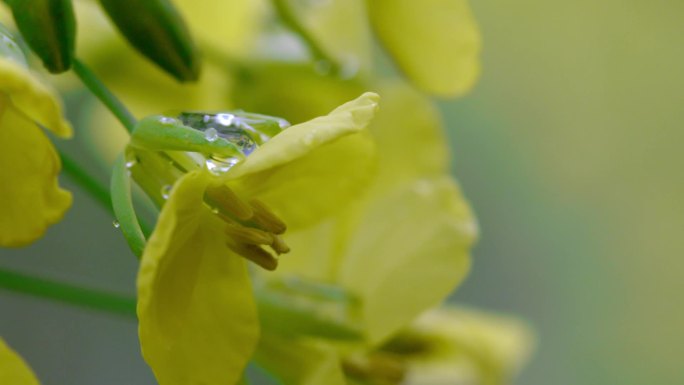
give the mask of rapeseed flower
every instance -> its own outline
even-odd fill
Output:
[[[0,189],[0,246],[24,246],[41,237],[49,225],[59,221],[71,204],[71,194],[58,186],[58,177],[61,167],[61,161],[50,140],[42,130],[45,129],[62,138],[69,138],[72,134],[72,129],[69,123],[64,120],[61,106],[57,95],[49,88],[40,82],[37,77],[28,69],[24,55],[7,31],[2,27],[0,47],[0,178],[4,181]]]
[[[39,382],[36,377],[28,366],[20,356],[8,346],[2,338],[0,338],[0,383],[4,384],[19,385],[39,385]]]
[[[175,181],[166,179],[162,182],[174,184],[167,192],[163,183],[155,187],[161,194],[162,209],[155,229],[143,253],[137,282],[139,331],[143,355],[161,384],[233,384],[237,382],[258,341],[259,323],[245,258],[267,269],[275,268],[278,259],[262,247],[269,247],[277,254],[289,252],[289,248],[279,236],[288,228],[304,227],[339,209],[365,186],[373,162],[374,148],[372,141],[362,132],[374,115],[378,100],[375,94],[367,93],[324,116],[290,127],[275,135],[233,166],[232,159],[208,156],[206,169],[203,162],[191,164],[199,155],[182,158],[174,146],[161,153],[152,143],[159,143],[134,133],[131,147],[132,175],[144,189],[151,192],[149,179],[179,176]],[[212,143],[203,143],[210,152],[218,151],[225,134],[209,128],[201,136]],[[184,128],[164,117],[151,117],[161,123]],[[161,154],[167,160],[155,165],[154,153]],[[223,119],[227,117],[215,115],[210,119]],[[148,122],[144,119],[138,126],[144,127]],[[149,170],[158,170],[155,177]]]

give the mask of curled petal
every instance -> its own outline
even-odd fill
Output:
[[[241,377],[245,367],[258,341],[258,317],[244,259],[230,252],[226,246],[222,223],[203,203],[203,194],[211,179],[206,173],[197,171],[186,175],[177,182],[160,215],[157,226],[148,243],[143,255],[137,281],[138,289],[138,301],[139,333],[143,356],[154,372],[160,385],[221,384],[235,384]]]
[[[61,162],[49,140],[35,123],[30,120],[20,111],[16,109],[5,99],[4,103],[0,99],[0,110],[4,108],[0,116],[0,180],[5,181],[0,187],[0,246],[23,246],[42,236],[48,226],[59,221],[70,206],[72,201],[71,194],[59,187],[57,177],[61,168]]]
[[[29,119],[34,121],[61,137],[67,138],[72,135],[72,129],[69,123],[63,119],[62,107],[56,94],[40,82],[26,69],[14,62],[7,60],[0,60],[0,92],[7,95],[11,103]]]

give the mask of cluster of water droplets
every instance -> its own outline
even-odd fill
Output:
[[[216,155],[211,155],[207,157],[205,164],[208,170],[215,174],[225,173],[247,156],[278,133],[291,125],[285,119],[268,116],[237,111],[233,113],[216,113],[212,114],[200,112],[182,112],[177,119],[184,125],[204,133],[206,140],[212,142],[221,138],[235,145],[244,157],[224,157]]]

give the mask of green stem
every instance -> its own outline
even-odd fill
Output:
[[[136,317],[136,301],[134,298],[88,289],[72,285],[35,277],[0,269],[0,288],[20,293],[58,301],[90,309],[97,310],[130,317]]]
[[[102,205],[109,213],[113,214],[113,212],[110,193],[108,188],[87,173],[79,164],[64,153],[60,151],[59,154],[65,171],[71,178],[75,182],[79,185]]]
[[[302,24],[293,12],[291,8],[287,3],[287,0],[272,0],[272,3],[277,13],[281,20],[287,27],[298,35],[303,41],[316,61],[322,61],[330,65],[330,73],[338,73],[340,70],[340,66],[336,61],[320,44],[309,32]]]
[[[76,58],[74,58],[73,65],[73,69],[78,76],[85,85],[115,116],[127,130],[131,134],[136,124],[136,119],[124,105],[97,77],[85,64]]]

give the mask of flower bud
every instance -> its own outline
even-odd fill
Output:
[[[41,58],[45,67],[52,73],[59,73],[67,71],[71,65],[74,54],[76,24],[71,0],[7,0],[7,4],[11,7],[15,22],[24,38],[33,51]]]

